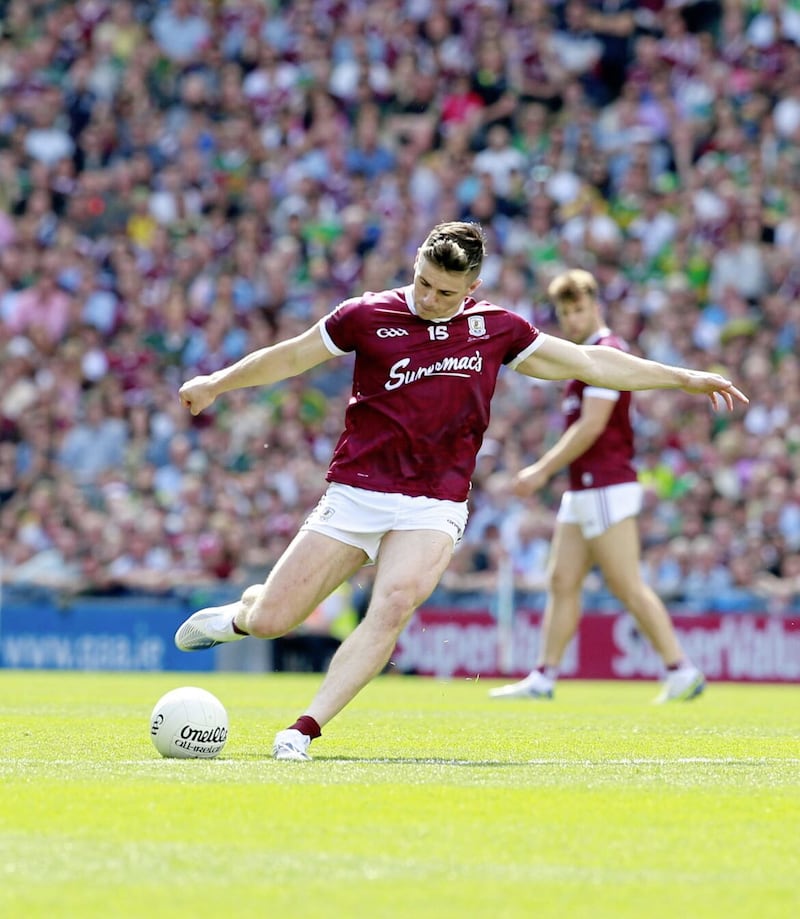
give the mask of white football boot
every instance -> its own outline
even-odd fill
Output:
[[[658,704],[675,701],[688,701],[697,697],[704,691],[706,683],[703,673],[696,667],[691,665],[670,672],[663,683],[661,691],[654,701]]]
[[[545,676],[539,670],[534,670],[526,677],[519,681],[489,690],[489,696],[493,698],[508,698],[553,699],[554,693],[555,681]]]
[[[295,761],[307,761],[312,760],[308,752],[311,738],[296,729],[290,728],[278,732],[275,737],[273,747],[273,756],[276,760]]]

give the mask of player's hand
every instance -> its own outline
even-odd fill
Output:
[[[729,410],[733,409],[735,400],[746,405],[750,400],[729,380],[719,374],[696,371],[689,371],[688,382],[681,388],[686,392],[694,394],[708,394],[714,409],[718,409],[721,399]]]
[[[530,495],[543,488],[549,478],[545,470],[544,470],[535,463],[522,469],[515,477],[513,483],[513,491],[515,495],[522,497]]]
[[[179,396],[182,405],[190,410],[191,414],[195,416],[210,406],[215,400],[217,394],[211,377],[204,375],[193,377],[179,388]]]
[[[497,471],[489,475],[484,484],[484,488],[487,494],[493,498],[509,498],[513,493],[513,478],[509,472],[505,471]]]

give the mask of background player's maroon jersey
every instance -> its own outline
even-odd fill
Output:
[[[591,447],[582,455],[570,464],[569,471],[570,490],[578,490],[600,487],[638,480],[633,464],[634,452],[634,438],[631,421],[631,392],[620,392],[606,427]],[[568,383],[562,405],[565,418],[565,430],[579,418],[584,397],[592,394],[593,389],[581,381],[573,380]],[[608,329],[604,329],[585,344],[600,344],[628,351],[626,343],[612,334]]]
[[[465,300],[461,311],[449,320],[437,322],[423,320],[414,311],[412,286],[374,293],[345,301],[321,322],[322,335],[332,353],[355,352],[353,388],[345,416],[345,428],[337,444],[326,479],[370,490],[459,501],[466,501],[479,447],[490,418],[490,404],[501,365],[515,366],[540,346],[539,332],[522,317],[486,301]]]

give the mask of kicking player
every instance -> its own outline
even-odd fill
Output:
[[[327,475],[328,489],[262,584],[249,586],[236,602],[195,612],[178,630],[174,641],[181,650],[194,651],[249,636],[272,639],[297,627],[335,588],[368,562],[376,565],[371,601],[363,619],[337,650],[317,692],[300,718],[274,738],[273,755],[278,759],[309,760],[309,744],[385,665],[414,610],[430,595],[448,564],[465,527],[470,480],[489,417],[491,400],[501,366],[550,381],[578,378],[592,386],[620,390],[663,388],[708,395],[713,406],[747,400],[732,382],[717,374],[664,365],[603,346],[582,346],[542,333],[517,314],[476,297],[484,253],[484,234],[478,224],[454,222],[436,225],[417,251],[410,285],[348,299],[303,334],[256,351],[214,374],[194,377],[179,387],[180,402],[195,416],[230,389],[269,385],[305,372],[327,360],[350,353],[355,354],[352,393]]]

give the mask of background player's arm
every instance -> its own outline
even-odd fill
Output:
[[[272,384],[292,376],[300,374],[334,356],[324,343],[318,324],[300,335],[250,353],[235,363],[213,373],[192,378],[180,387],[179,393],[182,404],[196,415],[212,404],[218,395],[235,389]]]
[[[524,468],[517,474],[514,484],[514,492],[519,495],[530,494],[542,488],[553,475],[585,453],[595,442],[607,425],[616,403],[611,399],[584,397],[579,418],[566,430],[558,441],[534,463]]]
[[[652,389],[680,389],[690,393],[708,395],[715,409],[720,397],[728,408],[732,408],[735,400],[745,403],[749,400],[727,379],[718,374],[667,365],[635,356],[615,348],[601,345],[578,345],[546,334],[540,346],[516,367],[517,371],[530,376],[550,380],[563,380],[574,378],[595,386],[622,391],[634,391]]]

